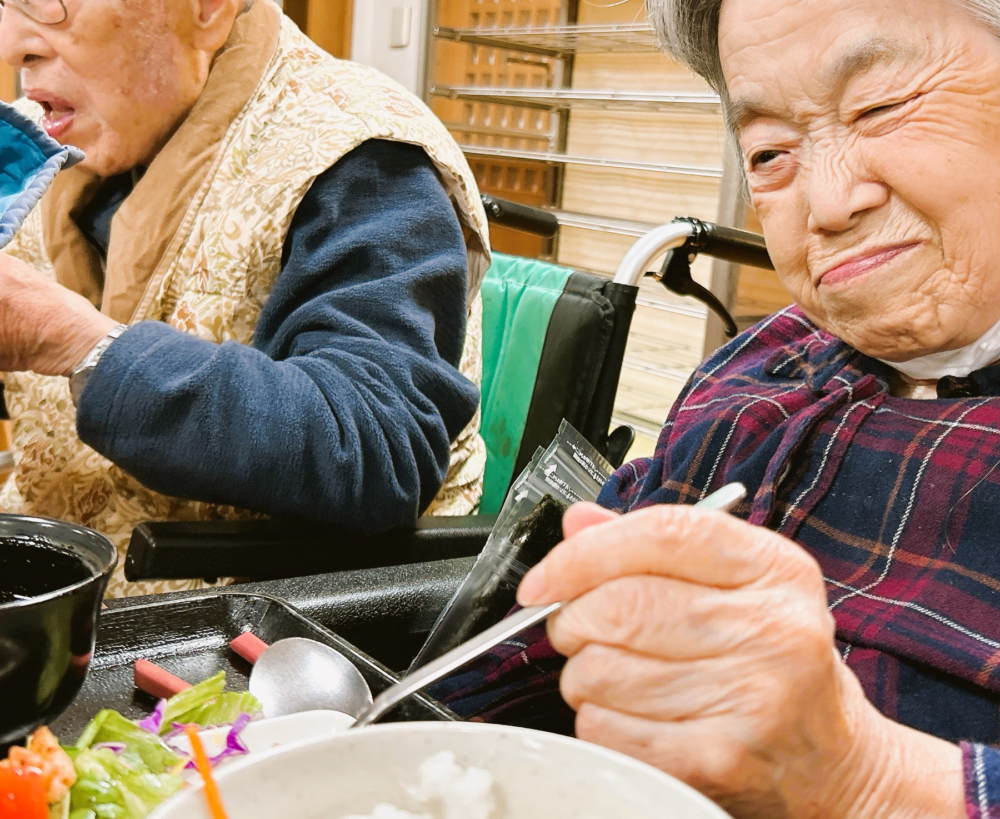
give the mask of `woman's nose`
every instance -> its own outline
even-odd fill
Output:
[[[852,228],[862,214],[880,207],[889,201],[888,186],[866,173],[858,157],[852,156],[849,149],[841,151],[827,151],[815,156],[806,180],[809,212],[809,230],[815,232],[841,232]]]
[[[54,56],[51,47],[39,30],[40,26],[15,8],[5,8],[0,15],[0,60],[19,70],[35,60],[49,56]]]

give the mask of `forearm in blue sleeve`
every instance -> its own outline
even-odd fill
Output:
[[[369,141],[318,178],[296,214],[285,250],[283,269],[259,322],[252,346],[229,342],[219,345],[184,334],[156,321],[131,326],[108,350],[84,391],[77,414],[80,438],[154,490],[181,497],[231,504],[272,514],[302,516],[370,532],[412,522],[438,492],[448,468],[450,443],[473,417],[479,393],[457,370],[463,345],[466,308],[466,253],[461,230],[450,202],[426,154],[417,147]]]
[[[961,743],[963,759],[967,816],[971,819],[1000,819],[1000,749],[975,743]]]

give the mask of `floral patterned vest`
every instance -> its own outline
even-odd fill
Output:
[[[89,183],[63,173],[8,251],[99,303],[102,311],[126,323],[155,319],[207,340],[249,343],[263,306],[279,274],[284,239],[296,209],[316,177],[367,139],[388,139],[420,145],[433,160],[454,203],[469,243],[469,321],[461,372],[478,384],[481,372],[481,307],[477,290],[488,263],[488,235],[486,221],[473,176],[459,148],[425,105],[391,80],[366,67],[334,59],[319,49],[269,2],[258,2],[234,37],[268,49],[247,88],[249,96],[230,103],[237,114],[219,125],[218,150],[206,160],[197,143],[199,122],[185,123],[148,169],[132,196],[158,172],[164,189],[160,198],[153,187],[152,203],[163,202],[163,220],[169,224],[172,205],[177,229],[146,236],[141,226],[114,219],[103,294],[88,284],[85,260],[90,250],[84,242],[68,242],[58,225],[68,226],[69,204]],[[76,434],[75,410],[66,379],[15,372],[4,376],[7,405],[14,424],[15,471],[0,492],[0,506],[9,512],[52,517],[80,523],[109,535],[123,557],[132,529],[142,521],[228,519],[252,516],[245,510],[173,498],[153,492],[80,441]],[[479,502],[485,456],[477,415],[453,446],[447,481],[428,512],[432,514],[469,514]],[[198,588],[204,581],[125,582],[120,559],[108,596],[121,596]],[[157,161],[185,139],[192,143],[172,157],[182,168],[188,154],[205,166],[171,186],[183,169],[157,167]],[[247,73],[238,60],[227,70]]]

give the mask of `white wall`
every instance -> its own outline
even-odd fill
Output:
[[[419,96],[423,95],[426,64],[428,13],[428,0],[355,0],[354,7],[352,39],[352,60],[375,67]]]

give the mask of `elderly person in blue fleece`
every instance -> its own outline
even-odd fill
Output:
[[[518,599],[525,605],[572,600],[542,634],[526,635],[449,684],[454,707],[493,720],[555,724],[557,675],[578,736],[627,752],[691,783],[740,818],[1000,817],[1000,141],[1000,2],[990,0],[649,0],[650,12],[669,49],[717,87],[745,164],[747,187],[777,270],[797,303],[734,340],[699,367],[671,412],[654,457],[623,467],[605,488],[597,505],[572,508],[565,519],[566,540],[523,580]],[[689,506],[729,481],[745,484],[749,497],[728,516]]]
[[[3,509],[76,521],[107,533],[122,550],[134,525],[146,519],[197,520],[262,514],[300,516],[368,532],[413,522],[422,512],[463,514],[475,510],[485,456],[477,430],[479,347],[478,284],[488,262],[486,222],[471,173],[456,144],[424,105],[383,75],[324,54],[267,0],[6,0],[0,18],[0,58],[19,69],[26,99],[20,106],[56,140],[83,149],[85,162],[59,176],[0,261],[0,362],[13,429],[17,468],[0,495]],[[119,570],[109,587],[112,595],[176,589],[194,584],[126,584]]]

